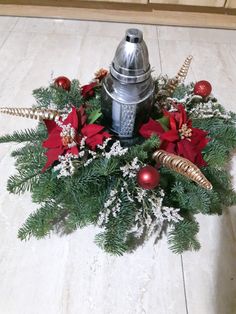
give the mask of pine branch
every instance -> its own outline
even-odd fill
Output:
[[[195,84],[191,83],[188,85],[180,84],[175,90],[172,97],[180,100],[184,98],[186,94],[187,92],[187,94],[191,94],[192,90],[193,92],[194,85]]]
[[[12,151],[11,155],[12,157],[16,157],[16,158],[21,156],[25,156],[29,153],[29,149],[30,151],[32,147],[33,149],[32,144],[28,144],[20,148],[13,151]]]
[[[193,183],[189,184],[184,184],[183,182],[177,181],[176,181],[173,186],[170,193],[172,194],[171,197],[173,199],[178,203],[178,207],[179,207],[188,211],[191,213],[198,213],[200,212],[206,214],[210,214],[210,203],[211,205],[209,194],[212,192],[209,192],[197,186]]]
[[[21,240],[26,240],[30,238],[32,236],[36,237],[38,239],[44,237],[50,233],[54,228],[54,226],[60,222],[65,217],[65,213],[63,209],[60,207],[54,202],[48,202],[34,213],[31,214],[26,221],[23,226],[19,229],[18,236]]]
[[[116,217],[110,217],[108,222],[106,223],[104,232],[97,235],[95,239],[96,243],[107,252],[113,254],[117,255],[121,255],[129,249],[127,238],[129,231],[133,225],[135,216],[135,212],[136,207],[134,202],[130,202],[125,193],[120,194],[121,203],[121,207],[120,211]]]
[[[45,132],[40,131],[36,129],[27,129],[23,131],[16,131],[12,133],[14,134],[9,135],[5,135],[0,137],[0,143],[16,142],[20,143],[25,142],[29,142],[42,141],[45,137]]]
[[[223,169],[216,168],[209,166],[203,169],[203,173],[205,174],[212,184],[214,188],[215,189],[220,190],[225,189],[223,190],[230,189],[231,189],[231,179],[230,175],[227,170]]]
[[[56,106],[57,109],[63,109],[67,107],[69,105],[73,105],[76,107],[78,107],[83,103],[82,98],[80,91],[79,84],[78,80],[74,80],[71,82],[71,86],[70,91],[67,91],[60,87],[58,87],[54,85],[53,84],[46,88],[40,88],[33,91],[33,95],[36,99],[38,108],[39,107],[44,107],[48,108],[52,105]]]
[[[43,88],[35,89],[32,94],[33,94],[34,98],[35,98],[37,103],[37,107],[49,107],[52,101],[51,91],[50,87],[46,88]]]
[[[99,177],[106,177],[117,174],[120,170],[120,162],[119,157],[114,157],[110,159],[107,159],[105,158],[94,163],[92,170],[94,174],[95,175]]]
[[[125,162],[125,163],[130,162],[135,158],[138,158],[139,161],[144,162],[148,161],[149,163],[152,159],[152,154],[154,151],[154,150],[158,148],[160,144],[160,141],[158,137],[154,135],[155,136],[150,137],[149,139],[142,142],[129,148],[128,152],[123,156],[122,155],[119,159],[120,163]]]
[[[78,197],[74,203],[75,204],[69,204],[71,205],[66,207],[70,210],[64,222],[63,231],[65,234],[70,233],[74,231],[78,228],[81,228],[89,224],[96,224],[100,210],[103,208],[105,199],[104,194],[105,194],[104,190],[100,193],[96,194],[89,197],[88,194],[80,195],[79,199],[78,201]],[[66,202],[65,206],[69,203]]]
[[[204,159],[209,166],[216,167],[220,167],[224,165],[229,159],[229,152],[228,148],[227,148],[215,139],[213,139],[207,146],[204,152]]]
[[[185,251],[190,250],[199,250],[200,248],[200,244],[197,239],[196,235],[199,231],[199,226],[197,222],[195,221],[185,220],[175,224],[175,225],[173,230],[169,232],[168,237],[168,242],[170,246],[170,249],[175,253],[181,254]]]
[[[31,191],[31,186],[36,183],[39,177],[40,173],[39,171],[37,172],[33,172],[23,171],[16,175],[10,176],[10,178],[8,180],[7,186],[7,190],[11,193],[18,194],[23,193],[27,191]]]
[[[37,184],[39,179],[40,179],[42,174],[41,170],[45,164],[45,160],[44,151],[42,147],[38,145],[29,144],[25,146],[19,151],[15,152],[16,155],[17,153],[16,167],[19,172],[15,175],[11,176],[8,181],[7,188],[9,192],[18,194],[22,193],[26,191],[32,191],[34,185]]]
[[[40,173],[40,175],[37,181],[37,184],[32,184],[31,186],[32,198],[33,202],[40,203],[46,202],[52,200],[56,200],[62,195],[63,195],[62,187],[57,178],[52,176],[51,172],[49,171],[44,172],[46,173]]]
[[[209,137],[215,140],[215,143],[224,146],[228,151],[234,149],[236,146],[236,132],[235,123],[232,121],[219,118],[212,118],[208,119],[193,119],[193,126],[207,131],[209,132]]]

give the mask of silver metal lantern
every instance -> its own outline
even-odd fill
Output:
[[[151,71],[147,47],[143,39],[143,35],[140,30],[131,28],[127,30],[124,38],[120,43],[117,49],[110,68],[110,74],[104,78],[102,88],[102,110],[104,118],[104,122],[108,128],[118,136],[122,140],[134,138],[137,134],[139,127],[148,120],[153,103],[154,85],[151,75]]]

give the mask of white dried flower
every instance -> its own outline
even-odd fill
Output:
[[[138,237],[142,236],[145,229],[145,235],[148,239],[155,231],[156,236],[159,236],[163,228],[164,221],[173,222],[177,222],[183,219],[179,214],[179,209],[168,207],[163,206],[164,191],[160,189],[158,194],[153,191],[149,191],[138,188],[137,187],[135,199],[142,205],[137,211],[135,219],[135,225],[132,231]]]
[[[102,145],[97,145],[97,149],[98,148],[102,150],[104,150],[107,146],[108,142],[112,139],[111,138],[107,138],[103,143]]]
[[[217,117],[225,119],[231,119],[230,114],[226,113],[222,113],[219,109],[217,105],[210,100],[206,103],[199,103],[194,106],[195,107],[190,110],[190,114],[192,117],[204,119],[208,118]]]
[[[124,166],[120,167],[121,172],[122,170],[123,176],[124,177],[130,177],[128,178],[136,177],[138,171],[143,165],[138,159],[136,156],[131,163],[131,164],[128,163]]]
[[[169,222],[174,221],[172,222],[177,222],[183,220],[183,216],[182,218],[179,214],[180,209],[171,207],[163,207],[162,210],[163,214],[163,218]]]
[[[110,213],[113,217],[116,217],[120,211],[121,207],[121,201],[118,196],[118,190],[116,189],[112,189],[114,190],[111,190],[108,198],[104,204],[104,209],[100,214],[98,220],[98,225],[100,226],[103,224],[108,222],[109,217]]]
[[[121,142],[117,140],[117,141],[114,142],[111,147],[109,151],[110,152],[105,152],[105,150],[102,154],[105,158],[110,159],[113,155],[114,157],[117,156],[121,156],[127,153],[128,149],[129,148],[123,148],[120,143]]]
[[[59,172],[57,176],[57,178],[71,176],[74,174],[75,170],[75,168],[72,161],[76,158],[78,157],[70,153],[69,153],[65,155],[60,155],[58,158],[59,164],[55,166],[54,166],[53,170],[57,172]]]

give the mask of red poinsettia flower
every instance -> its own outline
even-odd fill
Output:
[[[86,99],[95,95],[95,93],[94,89],[97,85],[97,82],[91,82],[90,84],[82,86],[81,89],[81,93],[83,97],[84,98]]]
[[[95,150],[97,145],[101,145],[103,143],[104,139],[111,137],[111,136],[109,133],[102,131],[104,128],[103,126],[95,124],[87,124],[89,125],[85,125],[81,130],[81,134],[85,137],[86,137],[85,141],[87,145],[91,150]]]
[[[166,151],[186,158],[195,164],[200,167],[207,165],[202,156],[202,151],[208,143],[210,139],[206,137],[208,133],[200,129],[192,127],[192,121],[187,118],[187,114],[185,110],[183,105],[179,104],[177,107],[177,111],[171,112],[164,111],[164,115],[169,119],[169,130],[165,131],[161,124],[157,121],[151,119],[145,124],[141,127],[139,131],[141,136],[148,138],[155,134],[159,136],[161,141],[160,149],[162,149]]]
[[[77,112],[79,119],[81,128],[79,130],[81,137],[85,137],[85,142],[88,147],[92,150],[95,150],[97,145],[101,145],[105,139],[111,137],[111,135],[103,130],[104,130],[104,126],[103,126],[96,124],[86,124],[87,116],[85,112],[85,110],[83,106],[81,106],[77,111]]]
[[[109,133],[103,131],[104,127],[99,125],[93,124],[86,125],[87,116],[82,105],[77,111],[74,106],[64,121],[61,117],[58,121],[44,120],[46,126],[48,131],[48,139],[43,142],[43,147],[48,149],[46,153],[47,158],[47,162],[42,171],[44,172],[47,169],[56,161],[58,160],[59,156],[68,153],[78,156],[79,150],[79,145],[83,137],[85,137],[85,142],[91,150],[95,150],[97,145],[101,145],[106,138],[110,137]]]
[[[49,120],[44,120],[46,126],[48,131],[48,138],[43,143],[43,147],[48,149],[46,153],[47,158],[47,162],[42,170],[43,172],[48,168],[56,161],[58,160],[58,156],[67,153],[71,153],[74,155],[78,155],[79,152],[77,144],[79,140],[78,131],[78,118],[76,108],[72,106],[72,111],[63,122],[61,118],[57,121]]]

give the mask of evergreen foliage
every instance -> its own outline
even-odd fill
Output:
[[[27,129],[23,131],[17,131],[10,135],[5,135],[0,137],[0,143],[17,142],[17,143],[28,142],[33,142],[39,140],[41,140],[47,136],[47,132],[46,134],[45,130],[35,129],[37,130],[31,129]]]
[[[197,239],[196,236],[199,230],[199,226],[197,222],[193,220],[185,220],[176,224],[174,229],[173,230],[169,232],[168,239],[170,246],[171,250],[175,253],[183,253],[184,251],[191,250],[199,250],[200,248],[200,244]]]
[[[12,155],[16,160],[17,173],[9,178],[7,187],[9,192],[19,194],[29,190],[32,194],[32,200],[40,205],[38,210],[30,215],[19,231],[18,235],[21,240],[26,240],[32,236],[39,238],[46,236],[54,231],[66,234],[74,231],[89,224],[99,225],[103,229],[96,237],[95,242],[106,251],[112,254],[121,255],[135,247],[135,242],[140,243],[147,238],[149,224],[144,225],[142,234],[138,237],[134,231],[134,226],[140,228],[143,223],[147,221],[157,229],[156,223],[157,219],[149,201],[155,194],[158,200],[163,190],[163,205],[172,208],[180,208],[179,212],[183,220],[171,221],[169,230],[164,223],[161,233],[167,229],[170,248],[176,253],[181,253],[187,250],[197,250],[201,247],[196,237],[199,227],[194,214],[220,214],[225,207],[236,203],[236,194],[231,187],[231,178],[226,168],[236,146],[236,140],[235,115],[227,112],[214,98],[209,100],[221,114],[207,118],[200,117],[201,109],[192,115],[193,126],[208,131],[211,140],[202,154],[209,165],[201,170],[213,186],[213,190],[209,191],[198,186],[184,177],[164,167],[160,168],[161,179],[160,186],[142,196],[142,204],[138,201],[139,193],[135,176],[125,176],[121,168],[132,164],[136,157],[139,165],[154,164],[151,158],[153,151],[159,147],[160,143],[159,138],[154,136],[129,148],[126,153],[106,158],[99,150],[93,161],[86,166],[81,160],[74,160],[76,170],[72,176],[64,177],[58,177],[58,173],[52,168],[42,174],[42,169],[46,161],[45,152],[41,144],[47,137],[47,132],[44,124],[40,123],[36,129],[27,129],[23,131],[19,131],[0,137],[0,143],[13,142],[24,143],[24,146],[13,151]],[[68,109],[68,105],[72,104],[77,108],[86,102],[86,110],[91,122],[101,122],[101,101],[100,88],[96,87],[96,95],[85,102],[81,95],[80,86],[78,80],[73,80],[69,92],[53,85],[35,90],[33,94],[36,99],[36,106],[46,108]],[[193,84],[187,86],[182,85],[177,88],[173,96],[174,100],[182,100],[191,116],[193,108],[198,105],[205,105],[203,100],[195,99],[192,94]],[[155,82],[157,93],[162,100],[162,105],[166,97],[164,93],[160,94],[160,88],[167,83],[163,78],[158,78]],[[109,211],[109,205],[105,205],[113,193],[117,193],[113,206],[119,205],[116,212]],[[141,212],[142,218],[137,224],[137,216]],[[153,117],[158,113],[154,112]],[[228,115],[226,119],[223,115]]]

